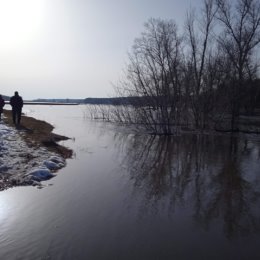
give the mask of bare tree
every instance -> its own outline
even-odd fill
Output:
[[[194,11],[188,13],[186,23],[186,43],[178,32],[175,22],[171,20],[151,19],[145,24],[145,29],[141,36],[135,40],[132,50],[129,56],[129,63],[127,67],[125,80],[119,84],[120,89],[119,96],[131,99],[131,104],[118,106],[113,110],[111,119],[124,123],[129,123],[143,126],[153,133],[172,134],[180,125],[192,126],[198,129],[210,128],[227,129],[227,121],[233,131],[238,130],[238,121],[242,105],[245,110],[250,111],[255,107],[259,99],[258,62],[255,58],[254,53],[260,41],[260,0],[205,0],[198,20]]]
[[[233,71],[233,75],[229,80],[228,84],[230,89],[231,121],[231,127],[233,131],[238,129],[237,121],[240,114],[240,109],[245,86],[245,81],[250,78],[250,76],[253,72],[250,66],[253,61],[253,51],[260,41],[260,4],[259,0],[239,0],[235,1],[227,0],[216,0],[216,5],[218,8],[218,19],[223,27],[224,29],[223,33],[219,35],[218,41],[221,46],[230,60],[233,67],[228,69]]]
[[[176,124],[180,117],[181,109],[181,77],[182,73],[181,68],[181,37],[178,36],[176,24],[172,20],[166,21],[159,19],[150,19],[145,25],[145,30],[140,37],[136,39],[130,57],[130,63],[127,72],[127,77],[128,81],[123,86],[124,92],[127,96],[136,97],[133,107],[136,123],[142,124],[153,132],[158,133],[171,134],[173,130],[173,124]]]
[[[196,128],[201,128],[205,127],[205,119],[204,115],[207,115],[208,111],[205,111],[205,105],[203,101],[208,99],[201,100],[203,99],[202,93],[206,93],[208,90],[208,86],[205,81],[207,76],[208,70],[211,65],[211,52],[212,50],[209,45],[210,43],[210,39],[213,29],[215,15],[217,10],[214,4],[214,0],[204,0],[204,3],[201,15],[201,18],[196,20],[194,10],[189,12],[187,15],[186,25],[188,45],[190,50],[190,56],[188,57],[189,75],[191,82],[190,87],[188,93],[190,100],[190,105],[192,110]],[[195,27],[196,22],[200,25]]]

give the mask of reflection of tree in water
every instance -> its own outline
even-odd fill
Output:
[[[260,194],[257,190],[255,183],[247,181],[243,173],[242,165],[243,161],[250,158],[242,156],[243,149],[237,138],[231,137],[229,142],[229,146],[225,153],[225,157],[221,166],[221,167],[216,176],[211,179],[211,187],[213,187],[214,191],[210,197],[203,200],[202,205],[204,202],[203,212],[200,212],[197,216],[205,225],[209,225],[212,219],[223,217],[224,223],[224,231],[229,238],[239,234],[244,235],[258,230],[260,226],[258,214],[254,211],[254,207],[257,207],[259,200]],[[246,149],[246,145],[245,143],[244,149]]]
[[[158,210],[161,204],[168,205],[170,213],[177,205],[191,205],[194,209],[193,215],[197,222],[208,228],[214,219],[224,221],[224,231],[229,238],[239,234],[245,234],[257,231],[260,225],[257,210],[255,210],[259,204],[260,195],[257,191],[257,182],[251,180],[247,178],[247,171],[243,170],[243,165],[250,166],[251,162],[258,163],[258,155],[252,156],[253,149],[260,149],[254,144],[248,147],[247,142],[233,137],[193,135],[189,135],[174,137],[162,137],[136,135],[124,140],[126,155],[123,162],[127,167],[135,186],[140,190],[145,192],[145,205],[156,205]]]

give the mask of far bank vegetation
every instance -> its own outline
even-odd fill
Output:
[[[105,120],[114,121],[143,127],[152,133],[165,134],[172,134],[183,128],[192,129],[210,129],[234,131],[240,131],[242,122],[244,117],[252,118],[259,112],[260,106],[259,52],[260,32],[260,0],[205,0],[201,10],[196,13],[194,9],[187,12],[185,26],[183,32],[173,20],[151,19],[145,24],[144,31],[134,42],[125,71],[125,77],[116,85],[117,103],[112,106],[102,105],[92,106],[91,114],[93,118],[101,117]]]

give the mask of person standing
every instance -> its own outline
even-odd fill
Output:
[[[3,108],[5,104],[5,102],[3,98],[2,99],[2,95],[0,95],[0,119],[1,121],[1,116],[3,112]]]
[[[10,100],[10,104],[12,107],[12,113],[13,123],[16,124],[20,125],[21,116],[23,104],[23,100],[22,98],[16,90],[14,94],[14,95]]]

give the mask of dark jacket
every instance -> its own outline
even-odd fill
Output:
[[[3,108],[5,104],[5,102],[3,98],[0,98],[0,113],[4,112],[3,111]]]
[[[23,105],[23,100],[21,96],[17,95],[14,95],[16,96],[11,97],[10,102],[11,107],[12,105],[12,109],[17,110],[18,110],[22,109]]]

